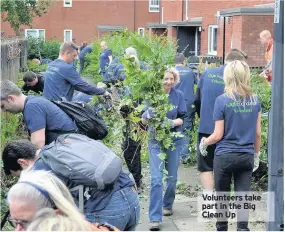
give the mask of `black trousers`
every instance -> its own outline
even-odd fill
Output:
[[[250,191],[250,187],[252,175],[252,171],[254,166],[254,155],[247,153],[229,153],[231,154],[214,155],[214,178],[216,194],[218,196],[223,196],[225,193],[228,197],[230,194],[230,188],[232,177],[234,181],[234,186],[235,196],[239,196],[243,197],[246,193]],[[249,215],[248,210],[242,209],[237,211],[237,231],[249,231],[248,226],[248,219]],[[222,217],[217,219],[216,225],[217,231],[228,231],[228,222],[226,217]],[[225,215],[225,212],[228,212],[228,206],[227,209],[218,209],[217,212]],[[236,201],[236,203],[241,203],[243,202]],[[217,201],[219,206],[221,202]],[[224,201],[221,203],[225,203]]]
[[[135,141],[130,138],[127,137],[123,143],[123,145],[124,157],[129,170],[132,174],[136,182],[138,188],[139,186],[140,188],[141,178],[142,180],[141,167],[141,148],[140,141]]]

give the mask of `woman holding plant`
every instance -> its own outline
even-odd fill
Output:
[[[257,96],[253,94],[250,84],[250,69],[246,62],[236,60],[227,64],[224,71],[225,93],[219,96],[215,102],[213,117],[215,121],[215,128],[213,133],[207,138],[202,138],[200,145],[200,151],[202,156],[207,156],[206,150],[209,145],[216,144],[214,159],[214,177],[216,196],[230,195],[231,189],[230,190],[232,176],[234,180],[234,187],[235,195],[240,196],[235,203],[243,205],[242,200],[250,189],[251,180],[253,169],[258,167],[261,142],[261,105]],[[248,226],[248,209],[242,208],[237,211],[237,231],[249,231]],[[227,210],[217,209],[217,213],[222,213],[223,217],[219,218],[216,224],[217,231],[228,231],[228,224],[226,216]],[[218,202],[217,206],[221,203],[227,204],[229,202]]]
[[[179,163],[179,153],[181,145],[181,139],[175,137],[173,140],[174,149],[171,147],[166,149],[158,142],[154,130],[150,127],[151,137],[148,143],[149,159],[151,178],[150,200],[149,211],[150,226],[149,229],[154,231],[160,229],[160,225],[162,221],[162,216],[169,216],[173,214],[172,208],[175,197],[178,167]],[[170,127],[170,132],[182,132],[183,119],[186,112],[186,107],[183,93],[173,88],[179,81],[179,73],[173,68],[166,70],[163,81],[163,87],[166,94],[168,94],[168,101],[173,107],[167,114],[163,124],[166,129]],[[142,116],[142,120],[143,124],[147,124],[149,120],[156,116],[151,108],[150,108],[144,112]],[[167,172],[167,188],[163,197],[163,176],[164,166]]]

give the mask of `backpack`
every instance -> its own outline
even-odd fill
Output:
[[[107,127],[104,121],[100,116],[95,110],[93,107],[83,102],[79,102],[57,101],[51,101],[55,104],[62,110],[71,118],[75,121],[76,125],[78,128],[78,133],[88,136],[90,138],[97,140],[101,140],[107,136],[108,132]]]
[[[78,185],[82,185],[88,187],[103,190],[108,187],[113,185],[119,176],[122,170],[122,160],[111,150],[101,142],[80,134],[65,134],[60,136],[50,144],[42,148],[39,157],[55,172],[67,178],[71,181]]]

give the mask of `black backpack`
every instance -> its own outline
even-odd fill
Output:
[[[78,128],[78,133],[88,136],[90,138],[97,140],[101,140],[107,136],[108,132],[107,127],[104,121],[100,115],[96,112],[94,108],[86,103],[82,102],[78,102],[58,101],[51,101],[55,104],[65,112],[68,116],[74,120]]]

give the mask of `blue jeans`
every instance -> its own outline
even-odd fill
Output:
[[[162,222],[162,212],[163,208],[172,209],[173,203],[175,199],[178,166],[179,164],[179,151],[181,148],[181,139],[174,142],[175,146],[175,150],[168,149],[165,151],[163,151],[159,145],[156,140],[150,140],[148,144],[149,156],[150,171],[151,177],[150,200],[149,211],[149,218],[151,222],[155,221]],[[165,195],[163,196],[163,171],[164,167],[168,171]],[[157,155],[162,152],[165,152],[167,156],[165,161],[162,161]]]
[[[127,187],[125,188],[114,192],[112,196],[108,205],[102,210],[92,213],[85,214],[88,221],[92,223],[101,223],[106,222],[112,225],[117,227],[120,231],[134,231],[139,222],[140,212],[140,205],[137,192],[133,188],[135,187]]]
[[[190,145],[192,141],[192,137],[190,133],[193,129],[193,122],[195,114],[195,108],[192,108],[192,104],[188,104],[187,107],[187,112],[185,117],[183,120],[183,133],[184,137],[181,139],[183,140],[182,143],[183,143],[181,153],[181,159],[184,160],[190,157],[189,146]]]

